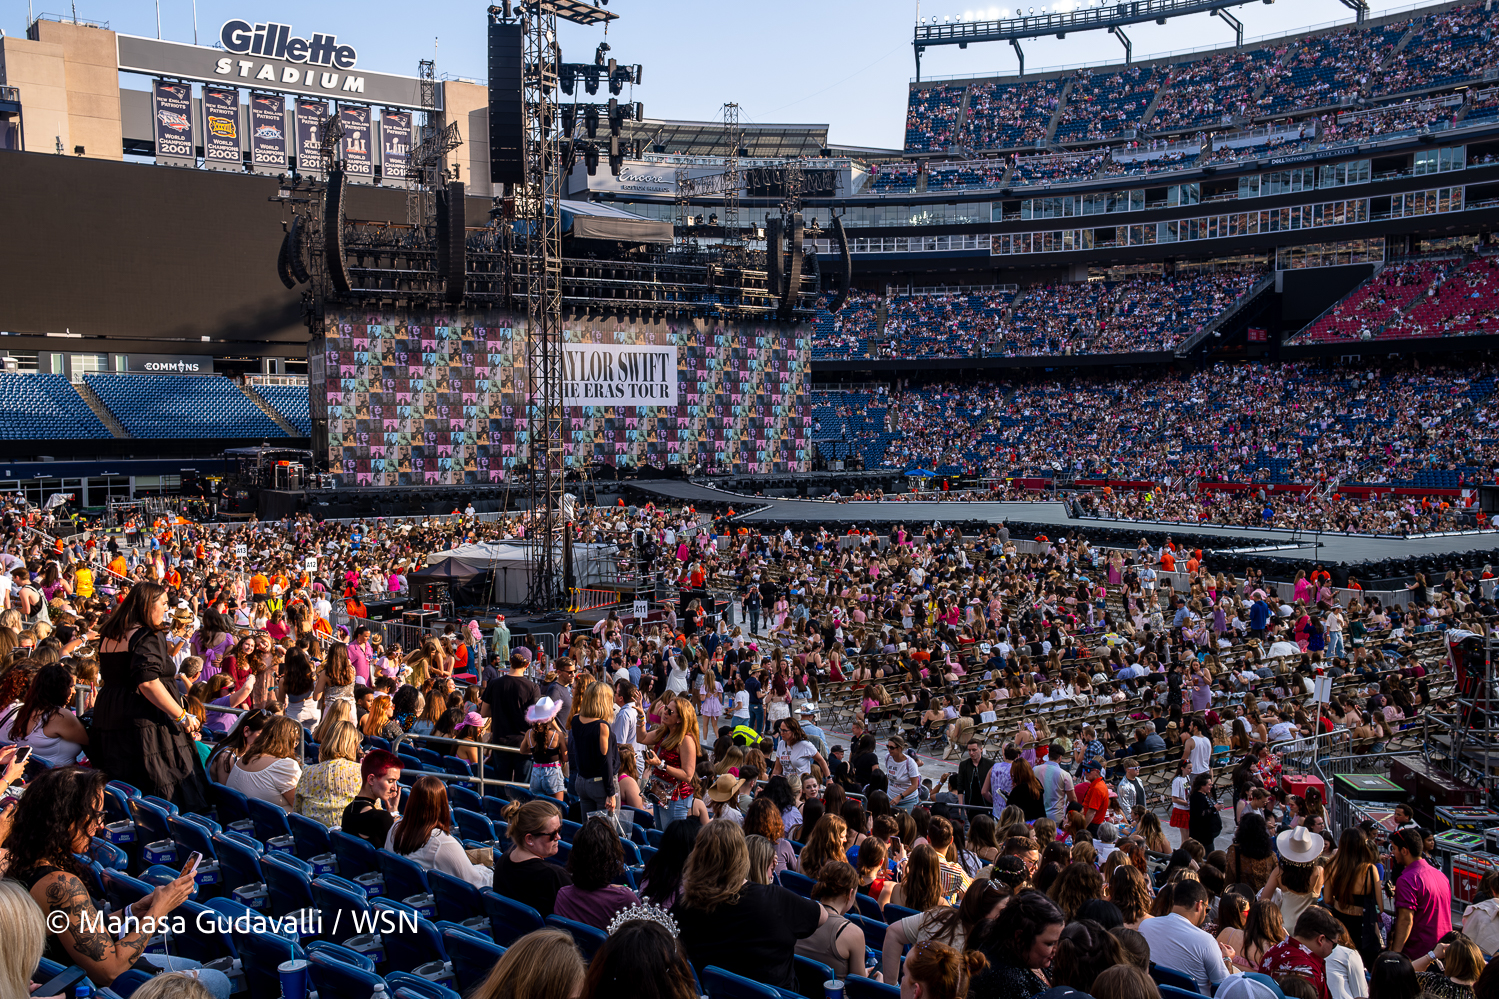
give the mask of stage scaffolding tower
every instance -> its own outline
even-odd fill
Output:
[[[1455,715],[1450,733],[1449,764],[1454,774],[1488,792],[1492,801],[1499,787],[1499,720],[1494,712],[1499,703],[1499,632],[1495,628],[1495,620],[1485,621],[1484,635],[1471,637],[1458,645],[1463,667],[1456,671],[1458,679],[1455,699]],[[1429,755],[1434,747],[1429,743],[1426,748]]]
[[[728,268],[736,268],[743,265],[744,240],[739,217],[740,187],[739,157],[743,143],[743,133],[740,123],[740,108],[737,103],[729,102],[723,105],[724,129],[728,147],[723,166],[723,200],[721,224],[723,251],[723,264]]]
[[[565,176],[560,147],[561,119],[559,19],[582,25],[606,24],[618,16],[582,0],[530,0],[517,7],[524,26],[522,88],[525,186],[518,194],[517,217],[526,236],[527,363],[526,388],[530,398],[527,483],[531,522],[527,534],[533,547],[528,603],[539,612],[565,607],[563,537],[566,531],[562,510],[565,468],[564,441],[564,336],[562,314],[561,202]]]

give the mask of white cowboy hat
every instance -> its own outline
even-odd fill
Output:
[[[562,703],[549,697],[544,696],[527,709],[525,716],[528,723],[534,724],[549,721],[555,717],[562,707]]]
[[[1316,860],[1323,852],[1325,841],[1321,835],[1310,831],[1304,826],[1299,826],[1278,834],[1276,842],[1277,848],[1283,860],[1293,863],[1307,864]]]

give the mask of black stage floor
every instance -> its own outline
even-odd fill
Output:
[[[1140,521],[1073,518],[1061,502],[894,502],[854,501],[845,503],[793,498],[751,496],[680,480],[637,480],[628,484],[639,490],[676,501],[725,503],[735,505],[738,519],[751,523],[792,523],[908,524],[1010,521],[1054,526],[1058,537],[1077,531],[1112,529],[1155,533],[1162,532],[1222,537],[1226,547],[1269,549],[1264,553],[1311,562],[1343,563],[1467,551],[1499,547],[1499,534],[1489,532],[1410,538],[1382,537]]]

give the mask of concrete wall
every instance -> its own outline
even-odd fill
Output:
[[[71,155],[73,146],[68,109],[67,82],[63,46],[55,42],[39,42],[7,36],[0,39],[0,83],[18,88],[23,109],[24,145],[28,151],[52,153],[60,147]]]
[[[458,166],[458,178],[467,185],[467,194],[482,197],[492,196],[489,179],[488,138],[488,86],[450,80],[442,82],[444,92],[443,103],[448,121],[457,123],[463,145],[449,155],[449,166]]]
[[[35,22],[37,40],[7,37],[0,40],[0,82],[19,88],[23,110],[26,149],[36,152],[55,152],[60,141],[64,153],[72,156],[79,145],[87,157],[122,160],[119,87],[115,33],[91,27],[44,20]]]

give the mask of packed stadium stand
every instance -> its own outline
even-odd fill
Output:
[[[286,437],[285,432],[267,416],[228,378],[213,376],[91,374],[83,376],[85,383],[129,432],[136,438],[191,438]]]
[[[111,438],[112,434],[64,376],[48,374],[7,374],[0,374],[0,439],[14,440]]]
[[[1493,307],[1499,292],[1493,257],[1481,257],[1465,264],[1458,256],[1389,263],[1298,334],[1298,342],[1362,341],[1399,338],[1471,335],[1496,331]]]
[[[1045,139],[1058,143],[1099,142],[1140,127],[1155,135],[1176,131],[1241,127],[1250,121],[1301,116],[1330,108],[1365,111],[1364,105],[1400,97],[1401,107],[1362,115],[1326,132],[1326,139],[1351,141],[1436,124],[1452,117],[1499,113],[1499,104],[1465,91],[1455,103],[1438,108],[1416,108],[1404,99],[1458,88],[1481,80],[1495,67],[1499,50],[1483,1],[1422,17],[1400,16],[1386,24],[1346,27],[1268,42],[1242,51],[1224,51],[1158,65],[1076,70],[1023,80],[976,80],[912,86],[908,104],[906,152],[923,154],[940,153],[955,143],[971,150],[1003,150],[1035,146]]]

